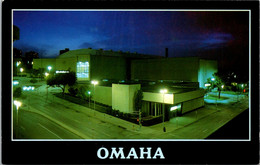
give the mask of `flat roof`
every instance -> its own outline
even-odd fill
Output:
[[[169,87],[163,86],[145,86],[147,87],[142,87],[142,91],[144,92],[159,93],[160,93],[160,90],[162,89],[166,89],[169,91],[166,93],[170,94],[172,94],[183,93],[193,91],[198,90],[201,88],[187,87],[171,87],[167,86]]]

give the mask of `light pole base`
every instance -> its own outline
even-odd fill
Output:
[[[166,132],[166,127],[163,127],[163,132]]]

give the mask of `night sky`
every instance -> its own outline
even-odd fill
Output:
[[[111,49],[115,51],[119,50],[164,56],[166,47],[169,48],[169,56],[172,57],[200,56],[225,58],[226,57],[248,58],[249,15],[247,11],[220,11],[158,11],[14,11],[13,18],[13,24],[20,28],[20,40],[14,41],[14,47],[22,50],[24,52],[32,50],[38,52],[41,57],[56,57],[61,49],[68,48],[71,50],[85,48],[102,49],[107,50]]]

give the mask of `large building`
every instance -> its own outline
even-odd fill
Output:
[[[54,71],[58,73],[65,71],[72,71],[76,72],[78,82],[88,81],[94,79],[100,80],[104,79],[115,80],[131,80],[131,61],[134,59],[160,58],[160,56],[152,56],[135,53],[107,50],[109,51],[105,51],[101,49],[97,50],[89,48],[90,49],[86,49],[72,50],[67,52],[60,55],[54,59],[35,59],[33,68],[36,69],[42,68],[47,69],[50,65]]]
[[[210,78],[217,70],[217,61],[206,60],[195,57],[177,58],[171,58],[158,56],[146,55],[135,53],[116,51],[117,52],[111,50],[105,51],[101,49],[97,50],[89,48],[90,49],[83,49],[67,51],[54,59],[34,59],[34,63],[33,68],[36,69],[42,68],[47,69],[50,65],[53,72],[57,74],[71,71],[75,71],[79,84],[88,83],[92,80],[97,80],[100,82],[106,82],[106,86],[99,83],[96,87],[93,99],[97,102],[111,106],[114,109],[127,113],[133,113],[136,111],[134,107],[134,98],[137,91],[142,89],[143,93],[143,104],[142,111],[151,116],[158,116],[162,115],[162,108],[164,104],[167,112],[171,116],[172,111],[176,110],[180,113],[185,113],[200,107],[204,106],[204,90],[199,87],[203,87],[209,77]],[[160,93],[160,89],[163,89],[167,87],[167,93]]]

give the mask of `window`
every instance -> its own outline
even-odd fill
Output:
[[[89,77],[89,62],[78,62],[77,65],[77,78],[82,79],[90,78]]]

